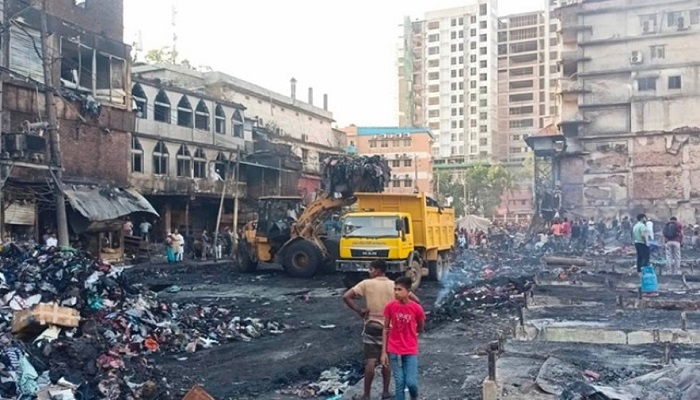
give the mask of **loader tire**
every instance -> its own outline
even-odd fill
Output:
[[[256,271],[258,266],[257,261],[253,259],[252,249],[248,243],[240,243],[237,247],[235,255],[236,259],[235,265],[238,272],[245,273],[251,273]]]
[[[290,276],[300,278],[308,278],[314,276],[323,262],[322,252],[312,243],[306,240],[300,240],[291,244],[284,252],[283,263],[283,267]]]

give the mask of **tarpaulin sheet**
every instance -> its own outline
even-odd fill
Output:
[[[64,185],[63,190],[66,197],[73,208],[91,222],[112,220],[137,212],[144,212],[159,216],[159,215],[149,202],[139,193],[132,189],[105,188],[81,186],[72,186]]]
[[[468,215],[457,221],[457,227],[460,229],[464,229],[469,231],[474,230],[485,230],[491,225],[491,221],[485,218],[474,215]]]

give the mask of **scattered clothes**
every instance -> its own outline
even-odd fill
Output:
[[[339,368],[334,367],[324,371],[320,375],[318,381],[309,383],[292,388],[284,389],[279,391],[280,394],[292,395],[306,399],[327,396],[331,399],[338,399],[343,398],[342,395],[350,386],[358,382],[362,377],[362,370],[361,366],[348,365],[347,367]]]
[[[386,160],[382,159],[381,156],[376,155],[374,156],[363,156],[359,157],[339,156],[328,157],[323,168],[323,175],[324,190],[330,193],[340,193],[342,197],[349,197],[355,192],[374,192],[379,193],[383,192],[386,185],[391,179],[391,170]]]

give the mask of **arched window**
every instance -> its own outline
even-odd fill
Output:
[[[221,105],[216,105],[215,112],[215,132],[219,134],[226,134],[226,116],[224,111]]]
[[[133,86],[132,91],[133,104],[132,108],[135,113],[137,118],[147,118],[147,114],[148,102],[147,97],[140,84],[137,83]]]
[[[187,146],[183,144],[179,149],[176,156],[177,164],[177,170],[176,172],[178,177],[191,177],[191,165],[192,159],[191,154]]]
[[[153,170],[155,175],[168,175],[169,153],[163,141],[159,141],[156,145],[153,152]]]
[[[228,170],[229,161],[225,155],[221,152],[219,152],[216,159],[215,164],[215,168],[217,173],[224,179],[226,179],[227,174]]]
[[[207,161],[206,156],[202,148],[197,148],[195,151],[193,161],[193,174],[194,178],[206,178],[207,173],[206,172]]]
[[[178,104],[177,109],[177,125],[185,127],[192,127],[192,107],[187,97],[188,96],[183,95]]]
[[[171,104],[169,99],[166,93],[162,90],[160,90],[157,95],[155,99],[154,106],[154,120],[167,123],[171,123]]]
[[[233,136],[236,137],[243,138],[244,136],[243,132],[244,132],[243,118],[239,110],[236,110],[233,115],[232,119],[233,129]]]
[[[131,147],[132,162],[131,165],[132,172],[142,173],[144,172],[143,157],[144,153],[143,148],[140,142],[137,138],[132,136]]]
[[[201,130],[210,131],[210,115],[209,110],[207,106],[203,100],[200,100],[196,108],[195,113],[195,128]]]

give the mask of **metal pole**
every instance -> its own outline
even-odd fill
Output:
[[[45,92],[46,113],[48,120],[48,134],[51,146],[51,163],[50,167],[56,167],[56,189],[55,193],[56,207],[56,215],[58,235],[58,242],[60,246],[69,246],[69,241],[66,211],[65,198],[62,186],[62,154],[61,154],[56,111],[56,106],[54,93],[52,65],[53,65],[52,49],[49,43],[47,16],[46,12],[47,8],[47,1],[44,0],[41,13],[41,32],[42,60],[45,83],[44,94]]]
[[[6,68],[8,64],[8,55],[10,33],[9,24],[10,20],[7,8],[5,7],[5,3],[3,0],[3,25],[5,28],[3,32],[1,44],[2,48],[2,58],[1,65]],[[4,242],[5,234],[5,221],[4,188],[6,180],[7,167],[1,164],[0,169],[0,241]],[[0,155],[3,152],[2,147],[3,146],[2,139],[3,120],[2,115],[3,106],[4,72],[0,77]]]
[[[218,242],[220,225],[223,209],[225,196],[229,179],[224,179],[224,181],[221,195],[220,200],[217,219],[213,245],[216,247]],[[218,256],[217,251],[214,251],[214,256],[215,260],[219,260]],[[229,154],[229,161],[232,157],[233,153],[231,151]]]
[[[238,234],[238,224],[239,202],[238,194],[240,177],[240,156],[241,158],[240,146],[237,151],[236,160],[234,180],[234,195],[233,218],[233,233],[232,248],[235,248],[237,246]]]
[[[488,379],[491,381],[496,381],[496,353],[499,346],[498,342],[490,342],[488,350]]]

